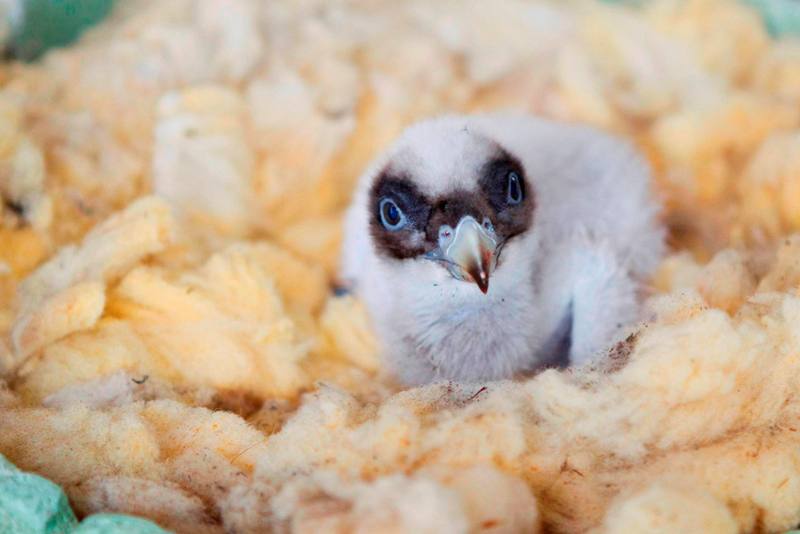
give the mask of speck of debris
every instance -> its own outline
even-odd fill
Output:
[[[635,345],[638,337],[638,332],[634,332],[625,339],[621,341],[611,348],[603,362],[604,371],[609,374],[617,372],[624,367],[627,363]]]
[[[482,386],[479,390],[469,397],[468,401],[470,401],[474,400],[485,391],[489,391],[487,386]]]
[[[17,201],[9,199],[4,199],[4,205],[11,211],[16,215],[20,217],[24,216],[25,208],[23,204]]]

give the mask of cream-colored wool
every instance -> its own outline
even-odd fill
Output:
[[[148,255],[162,250],[169,243],[172,224],[169,207],[155,196],[138,201],[94,229],[87,235],[79,247],[64,247],[51,259],[23,281],[20,286],[21,309],[11,332],[12,345],[20,360],[69,334],[90,328],[99,318],[105,305],[104,284],[113,280]]]
[[[737,532],[737,524],[726,507],[705,493],[691,486],[666,487],[655,485],[638,495],[622,500],[621,504],[610,509],[604,522],[609,532],[615,533],[644,532],[674,533],[701,532],[712,534],[724,534]]]
[[[633,9],[586,1],[562,3],[527,0],[411,2],[206,0],[136,0],[119,4],[112,17],[71,48],[53,51],[37,64],[0,66],[0,454],[63,485],[79,514],[114,511],[144,515],[177,532],[678,532],[778,532],[800,524],[800,238],[800,159],[800,61],[798,42],[771,40],[755,13],[733,0],[657,0]],[[406,124],[434,113],[511,108],[604,127],[634,140],[652,163],[675,248],[651,283],[647,320],[597,368],[545,372],[531,379],[470,385],[436,384],[401,392],[381,367],[380,352],[361,302],[333,294],[343,209],[363,168]]]

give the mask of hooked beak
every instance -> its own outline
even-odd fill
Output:
[[[474,282],[485,295],[488,291],[490,275],[495,266],[497,243],[493,228],[487,219],[485,226],[480,224],[471,216],[465,216],[459,222],[454,231],[450,226],[443,226],[440,230],[438,249],[429,254],[430,259],[441,261],[445,263],[452,276],[458,279]]]

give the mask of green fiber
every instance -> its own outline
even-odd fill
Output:
[[[758,10],[761,14],[767,27],[771,34],[778,36],[783,35],[793,35],[800,36],[800,3],[796,0],[743,0],[748,4]]]
[[[116,514],[98,514],[89,517],[82,522],[78,528],[73,531],[73,534],[106,534],[110,533],[119,534],[168,534],[167,532],[149,521],[135,517]]]
[[[42,477],[20,471],[0,454],[0,534],[169,534],[152,522],[143,519],[119,514],[98,514],[89,517],[79,524],[64,493],[57,485]]]
[[[0,455],[0,534],[51,534],[70,533],[78,523],[64,494],[57,485],[39,476],[21,472]]]
[[[789,35],[800,36],[800,1],[796,0],[742,0],[744,3],[749,5],[759,12],[769,32],[774,36],[782,36]],[[640,6],[646,4],[648,0],[604,0],[605,2],[610,3]]]
[[[24,2],[24,13],[22,23],[13,33],[9,49],[16,58],[24,60],[34,60],[49,48],[68,45],[77,39],[84,30],[102,20],[110,11],[115,0],[28,0]]]

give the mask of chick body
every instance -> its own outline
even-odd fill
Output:
[[[407,129],[362,175],[346,219],[342,275],[365,302],[381,342],[387,365],[405,383],[417,384],[439,379],[474,381],[508,378],[523,372],[558,363],[581,364],[600,356],[639,315],[640,285],[652,272],[664,253],[664,231],[658,220],[659,206],[651,190],[649,170],[644,160],[629,143],[588,127],[553,122],[524,115],[494,114],[475,116],[449,116],[421,122]],[[447,209],[465,195],[480,195],[488,163],[499,149],[521,164],[531,207],[527,229],[505,240],[485,295],[476,285],[453,277],[445,268],[421,254],[398,255],[395,245],[387,248],[381,228],[376,227],[376,183],[388,174],[408,180],[431,213]],[[408,250],[424,250],[432,231],[421,228],[405,233]],[[504,211],[491,211],[487,217],[497,224],[510,217]]]

